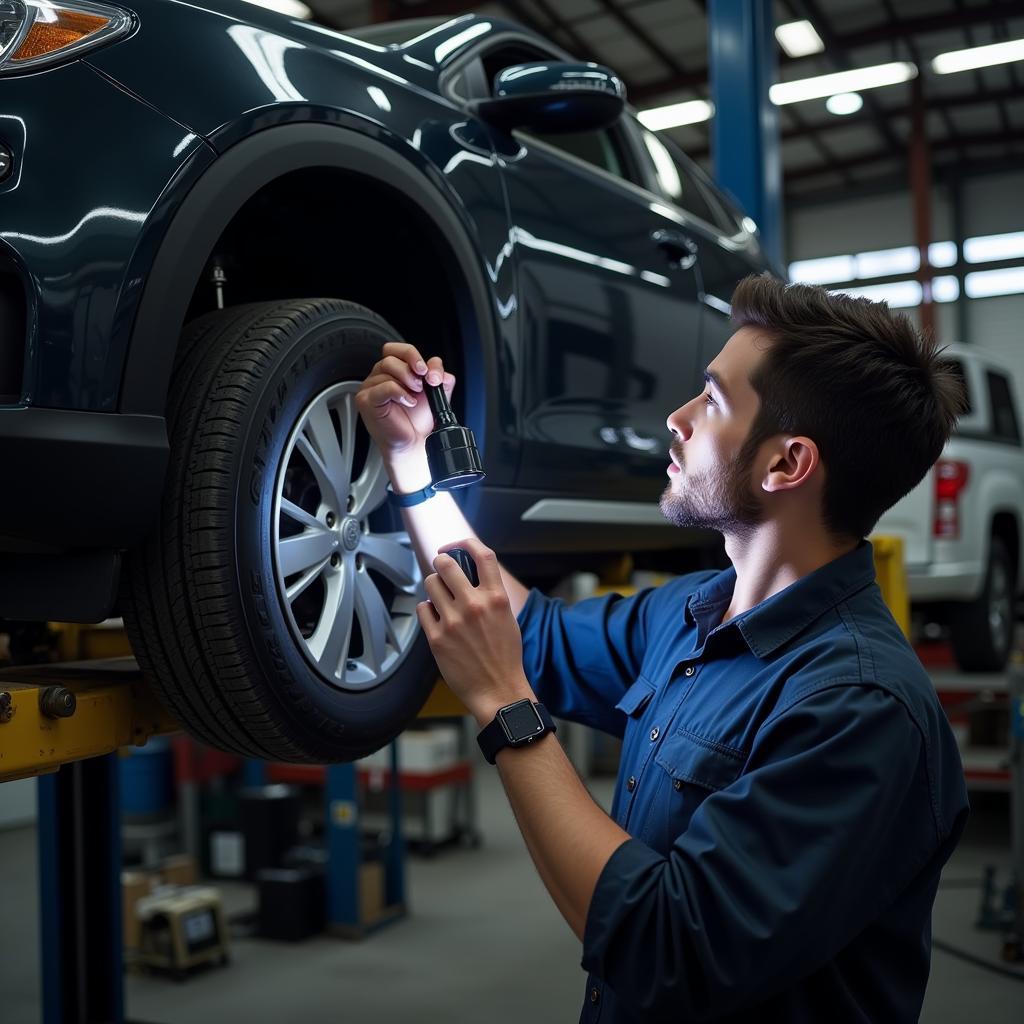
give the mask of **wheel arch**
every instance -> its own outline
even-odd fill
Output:
[[[1018,592],[1023,581],[1020,569],[1021,548],[1020,537],[1020,527],[1017,515],[1009,510],[1001,510],[994,513],[992,521],[991,536],[998,536],[1007,546],[1010,558],[1011,568],[1014,574],[1014,583]]]
[[[484,447],[491,425],[486,418],[495,405],[485,399],[497,392],[493,308],[479,254],[471,242],[466,216],[430,177],[429,165],[400,140],[373,138],[351,128],[310,122],[272,127],[253,133],[230,147],[202,174],[181,204],[167,230],[150,268],[136,318],[122,379],[119,407],[121,412],[164,416],[169,382],[181,333],[204,271],[226,231],[251,199],[287,175],[313,168],[338,170],[389,191],[416,211],[431,234],[430,242],[448,258],[447,281],[459,318],[459,332],[463,342],[462,359],[464,414]]]

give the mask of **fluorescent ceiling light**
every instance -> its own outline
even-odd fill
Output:
[[[841,72],[773,85],[770,89],[770,98],[776,105],[781,105],[830,96],[840,93],[857,91],[902,83],[917,76],[917,66],[909,62],[895,62],[887,64]]]
[[[256,5],[294,18],[309,19],[313,16],[312,10],[304,3],[299,0],[246,0]]]
[[[638,118],[649,130],[656,131],[706,121],[710,119],[714,111],[713,105],[704,100],[692,100],[638,112]]]
[[[898,282],[838,290],[836,293],[857,297],[861,297],[874,301],[886,302],[891,308],[903,308],[912,307],[920,304],[922,297],[922,288],[920,282],[913,280],[907,280]]]
[[[790,264],[789,269],[790,278],[794,283],[821,284],[851,280],[856,277],[854,258],[850,255],[838,255],[829,257],[797,261]]]
[[[1012,267],[1003,269],[970,273],[965,276],[965,289],[967,296],[971,298],[1024,293],[1024,267]]]
[[[930,243],[928,251],[929,263],[932,267],[950,267],[955,265],[957,261],[957,251],[956,244],[951,241]]]
[[[948,302],[957,300],[959,296],[959,280],[954,276],[942,276],[933,278],[931,282],[932,288],[932,297],[935,302]]]
[[[840,93],[829,97],[826,101],[826,107],[829,112],[838,116],[848,115],[859,111],[863,105],[863,98],[857,93]]]
[[[931,62],[933,70],[938,74],[948,74],[1016,61],[1024,59],[1024,39],[1019,39],[954,51],[945,52],[935,57]]]
[[[825,45],[809,20],[800,20],[777,26],[775,30],[775,35],[779,44],[789,57],[796,58],[823,51]]]
[[[973,263],[985,262],[1000,259],[1009,259],[1024,256],[1024,232],[1013,232],[986,236],[979,236],[966,239],[964,243],[964,257],[966,262]]]
[[[913,245],[884,250],[864,252],[856,255],[857,277],[863,279],[874,278],[905,273],[913,273],[918,270],[920,262],[919,250]]]

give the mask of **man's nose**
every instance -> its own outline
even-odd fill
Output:
[[[677,436],[684,442],[688,440],[692,434],[692,424],[689,411],[692,402],[680,407],[670,414],[666,421],[667,428],[673,436]]]

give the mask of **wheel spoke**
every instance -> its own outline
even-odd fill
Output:
[[[300,433],[295,442],[295,448],[302,454],[313,473],[321,493],[321,499],[323,503],[333,507],[336,512],[343,507],[338,497],[338,492],[327,468],[318,451],[304,433]]]
[[[340,493],[347,488],[350,472],[346,472],[346,467],[336,428],[326,402],[321,399],[309,411],[305,431],[312,441],[318,452],[330,478],[334,484],[336,492]]]
[[[419,576],[417,563],[415,555],[406,542],[402,543],[399,538],[408,538],[406,533],[389,533],[385,534],[370,534],[363,537],[359,550],[365,561],[367,567],[378,571],[398,587],[408,588],[418,582]]]
[[[363,639],[363,661],[375,674],[380,672],[384,662],[387,643],[391,642],[397,649],[397,642],[389,613],[380,594],[371,578],[364,572],[360,572],[356,574],[355,599],[355,610],[361,627]]]
[[[357,425],[357,411],[353,393],[344,391],[341,403],[335,407],[339,417],[341,437],[342,476],[339,481],[338,489],[345,492],[346,498],[351,484],[352,473],[355,453],[355,445]]]
[[[323,613],[314,633],[309,639],[309,649],[322,671],[330,678],[337,677],[341,663],[347,659],[351,640],[355,591],[355,577],[354,566],[350,561],[338,579],[339,587],[336,602],[326,601]]]
[[[321,562],[307,571],[297,580],[286,588],[286,598],[289,604],[293,603],[297,597],[303,593],[321,574],[328,563],[326,559]]]
[[[281,539],[278,545],[278,559],[281,576],[287,577],[322,563],[327,560],[335,549],[336,536],[333,532],[322,528],[318,530],[309,530],[297,535]]]
[[[280,510],[282,514],[287,516],[305,527],[315,529],[323,529],[324,525],[313,515],[287,499],[282,497],[280,503]]]
[[[364,518],[384,502],[388,480],[383,461],[378,450],[371,446],[363,471],[352,486],[354,505],[351,514],[359,518]]]

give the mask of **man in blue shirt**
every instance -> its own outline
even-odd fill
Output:
[[[475,536],[447,494],[402,512],[429,576],[418,615],[446,680],[484,728],[509,704],[539,698],[553,714],[624,737],[620,773],[610,818],[593,802],[555,739],[501,749],[495,760],[527,846],[550,895],[583,945],[583,965],[589,972],[581,1020],[590,1024],[647,1021],[910,1022],[918,1019],[928,974],[931,911],[940,871],[962,831],[968,807],[958,750],[928,678],[881,598],[866,537],[881,514],[922,479],[951,433],[963,397],[932,343],[886,306],[760,277],[743,280],[732,299],[736,332],[707,370],[705,390],[669,416],[671,461],[660,509],[673,524],[720,529],[733,568],[689,575],[627,598],[611,595],[569,606],[521,586]],[[437,358],[424,362],[412,346],[394,342],[366,380],[356,401],[400,495],[429,484],[422,441],[431,427],[421,379],[455,386]],[[473,588],[443,548],[467,547],[479,566],[480,586]]]

